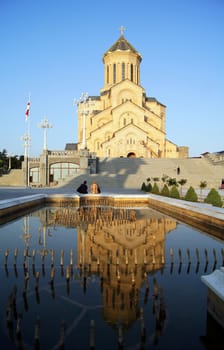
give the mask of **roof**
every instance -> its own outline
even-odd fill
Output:
[[[65,150],[74,150],[74,151],[78,150],[78,146],[77,143],[66,143]]]
[[[105,56],[108,52],[109,53],[116,51],[127,51],[132,52],[139,56],[141,59],[141,56],[139,52],[127,41],[123,34],[122,34],[116,42],[106,51]]]

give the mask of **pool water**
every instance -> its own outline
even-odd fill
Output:
[[[0,349],[155,349],[201,349],[218,348],[217,339],[223,341],[223,329],[211,319],[207,311],[207,288],[201,281],[201,276],[211,273],[223,265],[223,241],[149,208],[122,208],[100,207],[72,208],[44,207],[0,226]]]

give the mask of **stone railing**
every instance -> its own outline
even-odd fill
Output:
[[[78,156],[78,151],[65,150],[61,151],[62,150],[57,151],[57,150],[55,151],[48,151],[48,155],[50,156],[54,156],[57,157],[59,156],[62,157],[60,156],[65,157],[71,157]]]

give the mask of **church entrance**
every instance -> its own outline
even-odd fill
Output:
[[[129,152],[131,153],[128,153],[127,157],[130,158],[136,158],[136,154],[133,152]]]

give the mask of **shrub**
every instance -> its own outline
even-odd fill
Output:
[[[147,191],[147,187],[145,183],[146,182],[143,182],[141,188],[142,191]]]
[[[221,197],[217,191],[216,189],[212,188],[205,199],[204,200],[205,203],[208,203],[213,205],[214,206],[218,207],[222,207],[223,205]]]
[[[155,194],[159,194],[160,190],[159,192],[159,188],[157,184],[155,182],[152,188],[151,192]]]
[[[146,192],[151,192],[152,190],[152,184],[149,182],[146,187]]]
[[[170,194],[168,186],[165,184],[162,189],[161,191],[161,195],[169,197]]]
[[[175,198],[179,199],[180,197],[179,190],[178,192],[177,186],[173,185],[175,186],[172,186],[170,192],[170,196],[171,198]]]
[[[185,197],[183,198],[187,201],[196,202],[198,201],[198,197],[197,194],[192,186],[190,186],[190,187],[186,193]]]

